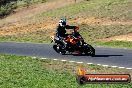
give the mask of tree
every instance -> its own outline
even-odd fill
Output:
[[[31,0],[23,0],[25,4],[26,7],[28,8],[30,6],[31,2]]]
[[[5,4],[9,3],[13,1],[18,1],[16,0],[0,0],[0,7],[3,5],[7,5]]]
[[[11,13],[12,11],[13,13],[13,11],[17,6],[16,1],[18,0],[0,0],[0,18],[2,18],[7,15]]]

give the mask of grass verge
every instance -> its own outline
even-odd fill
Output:
[[[41,30],[30,33],[24,34],[11,35],[5,36],[1,36],[0,38],[0,42],[26,42],[39,43],[50,43],[51,40],[50,37],[49,33],[51,33],[51,31],[47,29],[48,30]]]
[[[30,57],[23,56],[7,55],[1,54],[0,57],[0,87],[3,88],[11,87],[12,88],[16,88],[20,87],[25,88],[29,87],[32,88],[70,88],[107,88],[130,88],[132,87],[132,83],[126,84],[89,84],[82,86],[81,86],[77,84],[75,76],[76,76],[76,71],[79,66],[86,68],[88,74],[93,73],[104,73],[102,74],[108,73],[112,73],[125,74],[123,73],[130,74],[132,77],[132,70],[121,69],[108,67],[104,67],[95,65],[88,65],[72,63],[56,61],[54,61],[50,59],[44,60],[40,60],[39,58],[35,59],[33,59]]]
[[[94,44],[92,45],[99,46],[109,47],[122,48],[132,48],[132,42],[130,41],[110,41],[104,42],[106,41],[102,42],[104,41],[99,41]]]

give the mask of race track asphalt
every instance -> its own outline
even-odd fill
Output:
[[[32,56],[48,58],[53,59],[61,59],[61,60],[63,59],[71,61],[75,61],[87,63],[102,64],[104,65],[117,66],[131,68],[132,68],[132,49],[123,49],[111,48],[95,47],[94,47],[96,51],[96,55],[95,57],[87,56],[84,55],[84,56],[65,55],[62,55],[55,52],[52,47],[52,44],[38,44],[26,43],[22,43],[6,42],[2,42],[4,43],[0,43],[0,53],[9,54],[19,55],[26,56]]]

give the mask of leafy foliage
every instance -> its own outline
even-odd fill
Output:
[[[0,0],[0,7],[2,5],[6,5],[8,3],[13,2],[18,0]]]
[[[3,4],[0,8],[0,18],[5,16],[11,13],[12,11],[13,13],[13,11],[17,6],[16,2],[11,2],[9,3],[8,3],[4,5]]]

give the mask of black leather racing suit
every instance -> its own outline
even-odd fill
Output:
[[[61,42],[62,42],[64,47],[63,48],[67,47],[66,46],[66,44],[64,42],[64,37],[68,36],[66,34],[66,29],[71,29],[75,30],[76,28],[76,26],[72,26],[66,25],[65,27],[59,26],[57,28],[56,33],[56,37],[58,37]]]
[[[59,26],[57,27],[56,34],[57,37],[65,37],[66,36],[65,32],[66,34],[66,29],[74,29],[72,30],[76,29],[76,26],[72,26],[66,25],[65,27]]]

